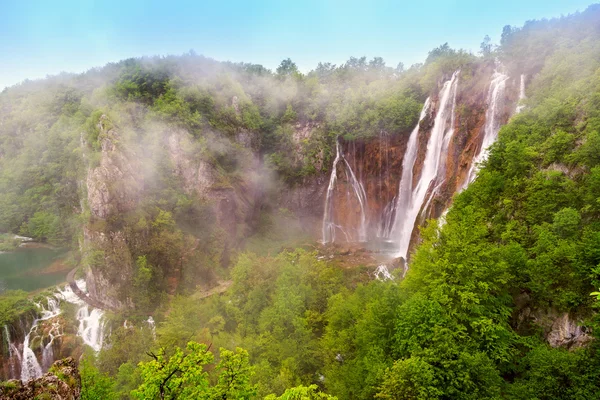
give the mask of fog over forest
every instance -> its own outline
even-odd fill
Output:
[[[324,61],[304,72],[286,55],[274,71],[255,63],[219,61],[191,50],[181,55],[128,58],[77,74],[65,73],[21,82],[0,91],[0,399],[600,399],[600,357],[598,353],[600,290],[600,4],[581,12],[510,26],[483,38],[478,52],[454,48],[442,36],[421,64],[389,66],[383,58],[351,57],[341,65]]]

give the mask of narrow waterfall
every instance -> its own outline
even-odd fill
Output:
[[[156,340],[156,325],[154,320],[152,316],[149,316],[147,322],[152,334],[153,339]]]
[[[518,103],[515,113],[519,113],[523,110],[525,106],[522,103],[523,100],[526,99],[525,90],[525,78],[526,78],[525,74],[521,74],[520,77],[520,87]]]
[[[431,185],[444,176],[439,172],[445,168],[445,160],[449,142],[453,129],[452,125],[455,102],[459,71],[455,71],[450,80],[445,82],[440,93],[438,109],[427,145],[427,149],[422,171],[414,190],[412,186],[412,180],[404,182],[404,175],[400,187],[401,192],[398,197],[398,201],[403,203],[398,205],[394,225],[390,236],[397,244],[397,255],[406,258],[413,230],[418,216],[425,201]],[[403,175],[408,169],[412,179],[412,168],[404,168]],[[416,151],[415,146],[408,146],[407,151]],[[412,155],[412,162],[413,168],[416,156]],[[449,115],[452,121],[448,124]],[[415,132],[415,143],[417,133]],[[410,158],[408,153],[406,159]]]
[[[9,359],[8,357],[10,379],[16,378],[16,368],[14,363],[14,359],[15,355],[19,356],[18,352],[11,341],[10,331],[9,330],[8,325],[4,325],[4,338],[6,342]]]
[[[487,108],[485,117],[484,134],[481,145],[478,152],[473,159],[467,177],[460,190],[465,188],[475,179],[480,163],[487,159],[489,147],[494,143],[497,137],[500,127],[499,117],[500,109],[503,104],[506,83],[508,76],[496,71],[493,75],[488,92],[487,99]],[[520,76],[522,85],[524,81],[523,75]]]
[[[335,242],[336,236],[336,230],[340,229],[345,236],[348,242],[352,241],[350,233],[340,225],[336,224],[334,217],[334,205],[333,196],[337,179],[337,165],[341,159],[345,168],[346,175],[349,181],[360,208],[360,222],[357,233],[359,242],[365,242],[367,237],[366,230],[366,193],[362,184],[357,178],[352,168],[344,156],[338,139],[336,141],[336,156],[333,164],[327,192],[323,220],[323,226],[322,230],[323,236],[323,244]]]
[[[324,212],[322,233],[323,243],[331,243],[335,242],[337,225],[336,227],[333,217],[334,205],[332,199],[337,178],[337,165],[340,159],[340,148],[339,141],[336,139],[336,156],[334,160],[330,177],[329,184],[327,191]]]
[[[411,133],[407,145],[406,152],[403,158],[402,170],[402,174],[399,187],[399,193],[386,208],[384,212],[382,228],[380,231],[380,236],[389,240],[398,220],[396,216],[399,212],[404,213],[408,208],[412,191],[413,183],[413,171],[415,162],[417,157],[419,128],[421,122],[428,113],[431,105],[431,99],[427,98],[420,114],[419,121]]]

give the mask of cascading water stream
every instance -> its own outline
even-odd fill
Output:
[[[521,74],[520,79],[520,88],[518,105],[515,111],[515,113],[519,113],[523,110],[525,106],[525,105],[521,103],[526,99],[525,90],[525,78],[526,78],[525,74]]]
[[[25,337],[23,345],[23,352],[21,364],[21,380],[25,382],[26,381],[40,377],[43,373],[42,368],[33,350],[30,346],[30,340],[32,333],[37,333],[37,330],[39,322],[53,318],[60,314],[61,311],[59,307],[59,303],[57,299],[53,297],[49,297],[47,300],[48,307],[47,311],[40,303],[36,304],[41,310],[41,317],[34,320],[31,328]]]
[[[63,300],[79,306],[76,317],[79,323],[78,334],[86,344],[96,351],[101,349],[104,337],[104,324],[102,320],[104,313],[101,309],[93,309],[89,312],[89,307],[74,293],[70,286],[66,285],[64,289],[58,289],[55,295],[47,298],[47,309],[40,303],[35,304],[40,310],[41,316],[33,321],[32,325],[24,339],[22,357],[16,347],[10,341],[7,327],[5,327],[5,335],[9,344],[9,356],[15,354],[19,359],[21,366],[21,380],[26,381],[40,377],[44,370],[48,369],[54,361],[54,352],[53,348],[54,340],[62,335],[60,323],[54,320],[47,334],[51,340],[45,345],[40,342],[41,358],[41,365],[31,346],[31,340],[38,332],[39,323],[54,318],[62,312],[59,301]],[[79,280],[76,284],[85,292],[85,281]],[[15,372],[11,370],[14,376]]]
[[[334,243],[336,236],[336,231],[337,227],[333,219],[333,209],[334,205],[332,199],[337,178],[337,165],[340,159],[340,146],[338,141],[336,139],[336,156],[333,163],[332,170],[327,191],[326,198],[323,221],[322,235],[323,239],[323,243]]]
[[[77,335],[81,337],[86,345],[90,346],[94,351],[98,351],[102,348],[104,337],[104,325],[103,320],[104,312],[99,309],[95,309],[89,310],[89,306],[84,302],[74,293],[69,285],[67,285],[64,290],[60,291],[60,294],[67,302],[81,306],[77,311],[76,318],[78,320],[79,324]],[[77,280],[76,283],[81,290],[86,291],[86,284],[84,280]]]
[[[362,242],[366,241],[366,193],[363,186],[357,178],[352,168],[344,156],[341,149],[340,143],[336,139],[336,156],[333,164],[327,192],[323,220],[323,226],[322,231],[324,244],[335,242],[336,236],[336,230],[339,229],[345,234],[347,242],[351,242],[351,238],[343,227],[335,223],[334,216],[334,207],[333,196],[337,179],[337,168],[338,164],[342,159],[345,166],[346,175],[353,190],[354,195],[358,201],[360,208],[360,223],[358,229],[358,241]]]
[[[397,244],[397,256],[406,258],[413,230],[418,216],[424,203],[431,184],[435,184],[440,175],[440,165],[444,163],[448,146],[449,141],[453,129],[451,125],[448,133],[448,114],[454,110],[456,95],[457,82],[459,71],[455,71],[450,80],[445,82],[440,94],[439,106],[427,145],[427,149],[422,171],[414,190],[412,188],[412,180],[400,183],[401,192],[398,197],[398,205],[394,225],[390,236]],[[407,163],[412,158],[412,168],[416,160],[416,155],[407,155]],[[410,145],[406,151],[415,151]],[[407,169],[404,168],[403,175]],[[408,194],[408,201],[405,199]]]
[[[10,375],[10,378],[16,378],[16,370],[14,362],[14,356],[17,355],[19,356],[19,362],[20,360],[20,356],[14,345],[11,341],[10,333],[8,325],[4,325],[4,337],[6,342],[8,354],[9,358],[8,359]]]
[[[475,179],[480,163],[487,159],[489,148],[496,140],[500,128],[499,117],[499,109],[503,103],[505,88],[508,76],[496,71],[493,75],[488,92],[487,101],[488,107],[486,111],[484,130],[484,136],[478,152],[472,161],[467,177],[460,190],[463,190]],[[521,82],[523,83],[524,79],[522,74]]]
[[[390,239],[391,234],[395,227],[397,220],[396,215],[403,212],[408,209],[413,185],[413,171],[415,162],[417,157],[419,128],[421,122],[428,113],[431,105],[430,98],[427,98],[421,111],[418,123],[409,136],[406,152],[403,159],[402,170],[402,174],[399,187],[399,193],[386,208],[386,211],[384,212],[382,228],[380,232],[380,237]],[[388,212],[388,206],[390,209]]]

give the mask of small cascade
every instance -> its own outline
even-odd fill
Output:
[[[374,273],[375,279],[382,281],[391,280],[393,280],[393,277],[389,271],[386,265],[380,265],[375,269]]]
[[[525,90],[525,80],[526,76],[525,74],[521,74],[520,79],[520,87],[518,103],[515,113],[519,113],[523,110],[525,106],[521,103],[526,99]]]
[[[152,334],[154,340],[156,340],[156,327],[155,322],[152,316],[149,316],[147,322]]]
[[[84,304],[77,312],[77,319],[79,322],[79,326],[77,334],[83,339],[84,343],[91,347],[94,351],[98,352],[102,348],[104,332],[104,324],[102,320],[104,313],[102,310],[94,309],[90,312],[88,306]]]
[[[390,236],[397,244],[397,256],[406,259],[411,237],[419,214],[428,194],[430,199],[433,197],[436,187],[431,190],[432,185],[440,185],[444,179],[445,171],[445,161],[450,141],[453,131],[454,112],[459,71],[455,71],[450,80],[445,82],[440,93],[438,109],[427,145],[426,155],[420,177],[413,190],[412,185],[412,180],[405,180],[403,176],[400,186],[400,191],[394,225]],[[411,178],[416,155],[406,154],[407,163],[412,162],[412,168],[404,168],[403,173],[410,169]],[[413,145],[407,148],[407,152],[415,151],[417,133],[413,132],[415,137]]]
[[[41,367],[42,365],[43,370],[48,370],[54,361],[54,352],[53,347],[54,339],[58,337],[62,336],[60,329],[60,325],[58,322],[54,322],[48,334],[50,336],[50,340],[44,347],[42,344],[42,362]]]
[[[323,221],[323,226],[322,231],[324,244],[335,242],[337,229],[341,230],[349,243],[352,239],[348,232],[342,226],[335,223],[334,216],[334,205],[333,196],[337,179],[337,165],[342,160],[345,167],[346,176],[352,188],[353,196],[355,196],[359,204],[360,210],[360,223],[358,229],[358,242],[365,242],[367,237],[366,226],[366,193],[362,184],[356,177],[355,173],[343,154],[339,140],[336,140],[336,156],[334,161],[327,191]],[[349,191],[348,196],[352,196]]]
[[[103,319],[104,313],[101,309],[95,309],[89,310],[89,306],[78,297],[68,284],[64,289],[60,291],[60,294],[67,302],[81,306],[77,311],[76,318],[79,323],[77,335],[81,337],[85,343],[97,352],[102,348],[104,337],[104,323]],[[85,280],[81,279],[76,281],[76,285],[84,292],[87,290]]]
[[[89,310],[88,306],[74,293],[70,286],[66,285],[63,289],[57,288],[55,295],[47,298],[46,305],[39,303],[35,303],[39,310],[40,316],[34,320],[24,340],[22,347],[22,355],[14,343],[10,343],[8,327],[4,327],[4,335],[9,345],[9,354],[11,361],[15,355],[21,366],[21,380],[26,381],[40,377],[54,362],[54,340],[62,336],[60,321],[53,321],[48,332],[44,334],[50,338],[45,345],[41,339],[39,348],[41,355],[41,363],[31,347],[31,340],[41,334],[38,330],[40,322],[53,319],[61,314],[60,301],[65,301],[79,306],[76,317],[79,323],[78,334],[86,344],[96,351],[101,349],[104,337],[104,323],[102,319],[104,314],[103,310],[95,309]],[[85,281],[79,280],[76,284],[85,291]],[[11,363],[11,374],[16,375],[14,367]]]
[[[4,325],[4,330],[3,335],[6,343],[8,354],[9,371],[11,379],[16,377],[16,367],[14,361],[15,361],[14,357],[17,356],[20,362],[20,356],[18,351],[14,345],[11,341],[10,331],[9,330],[8,325]]]
[[[466,179],[460,190],[463,190],[475,179],[480,163],[487,159],[489,147],[495,142],[500,128],[499,115],[501,111],[502,102],[504,98],[505,86],[509,77],[497,71],[492,76],[492,80],[488,91],[487,100],[488,107],[486,111],[484,130],[484,136],[478,152],[473,159]],[[524,84],[524,75],[522,75],[521,83]]]
[[[49,297],[47,300],[48,309],[38,303],[35,304],[41,309],[41,317],[34,320],[31,328],[25,337],[23,345],[23,354],[21,360],[21,381],[26,381],[40,377],[43,372],[42,367],[38,361],[36,356],[30,345],[31,334],[37,334],[37,331],[39,322],[53,318],[60,314],[59,301],[53,297]]]

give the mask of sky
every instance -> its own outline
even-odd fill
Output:
[[[325,0],[279,1],[228,0],[196,1],[112,0],[95,1],[79,0],[0,0],[0,90],[27,79],[36,79],[62,72],[83,72],[91,68],[132,57],[186,53],[190,50],[221,61],[241,61],[261,64],[274,70],[282,59],[290,57],[304,73],[314,68],[320,62],[343,63],[351,56],[383,57],[387,65],[394,67],[401,61],[407,66],[424,61],[430,50],[446,42],[453,48],[462,48],[476,53],[483,38],[487,34],[497,43],[504,25],[522,26],[526,20],[556,17],[583,10],[595,0],[508,0],[489,2],[470,0],[352,1]]]

